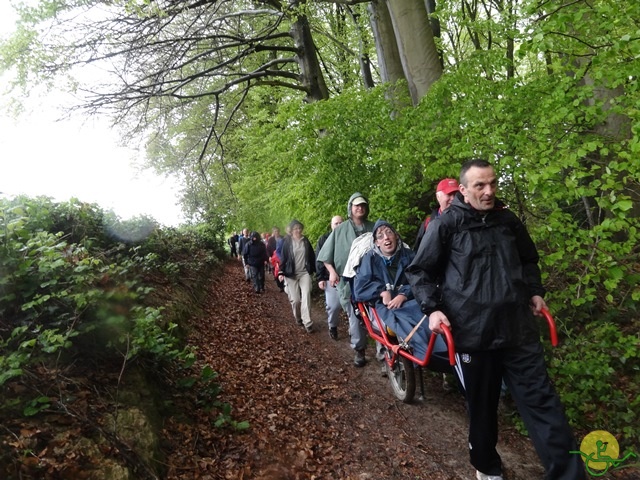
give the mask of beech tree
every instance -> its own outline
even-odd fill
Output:
[[[110,68],[102,72],[100,84],[77,83],[77,92],[84,95],[84,106],[92,112],[108,111],[129,136],[146,139],[150,164],[166,173],[178,173],[185,181],[185,202],[191,212],[214,212],[229,219],[237,205],[236,184],[249,160],[242,146],[247,124],[259,131],[265,128],[289,128],[285,123],[276,127],[272,119],[287,102],[312,103],[383,82],[408,88],[414,107],[425,101],[439,83],[449,93],[436,92],[440,114],[426,129],[432,130],[446,124],[447,114],[455,117],[462,98],[474,100],[473,110],[453,128],[471,130],[482,115],[490,119],[498,102],[523,92],[522,86],[545,82],[560,90],[568,77],[578,81],[564,90],[579,87],[590,115],[599,115],[599,123],[590,125],[600,138],[629,138],[631,120],[619,111],[620,99],[630,98],[623,75],[614,80],[594,77],[592,59],[612,58],[602,54],[613,50],[607,42],[616,35],[625,40],[626,29],[614,20],[605,0],[595,4],[504,0],[425,1],[419,0],[236,1],[166,0],[159,2],[55,1],[41,0],[36,8],[21,7],[23,27],[14,40],[4,47],[6,65],[14,66],[22,84],[48,80],[82,66]],[[411,209],[426,211],[431,197],[425,166],[437,165],[434,146],[426,146],[419,159],[403,159],[402,166],[413,165],[418,182]],[[496,155],[519,158],[518,144],[502,139],[492,146]],[[499,126],[513,138],[536,127],[526,119]],[[582,131],[581,141],[587,136],[582,116],[577,122],[558,123],[569,132]],[[587,195],[582,199],[584,216],[593,217],[594,199]],[[632,36],[617,49],[632,59]],[[306,134],[326,138],[332,134],[331,125]],[[586,169],[603,159],[586,154],[581,165]],[[530,198],[515,195],[521,212]],[[594,19],[608,15],[613,19],[598,27]],[[294,166],[304,174],[308,165],[302,162]],[[402,108],[400,103],[389,116],[395,119]],[[370,149],[355,149],[358,155],[370,155]],[[396,87],[386,97],[403,95]],[[47,30],[26,30],[30,24]]]
[[[207,210],[227,216],[236,201],[232,178],[241,168],[239,158],[229,158],[224,136],[260,110],[287,100],[314,102],[324,100],[349,88],[370,88],[381,81],[408,85],[415,105],[442,72],[425,5],[421,0],[412,0],[408,11],[403,1],[353,1],[261,0],[165,0],[154,2],[132,0],[116,3],[105,0],[40,0],[34,7],[18,7],[21,20],[17,36],[3,48],[5,68],[13,68],[18,84],[24,87],[53,81],[67,74],[80,101],[77,107],[92,114],[108,113],[129,142],[144,139],[148,149],[149,165],[166,174],[177,174],[184,180],[183,202],[188,212],[202,217]],[[78,75],[92,78],[88,81],[77,81]],[[250,93],[257,90],[269,91],[267,95]],[[259,98],[254,107],[246,102]]]

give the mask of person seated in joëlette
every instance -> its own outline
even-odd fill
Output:
[[[379,220],[375,223],[371,240],[371,249],[362,257],[354,279],[353,297],[355,301],[372,303],[384,324],[389,328],[401,339],[406,338],[423,316],[419,305],[415,299],[405,275],[404,270],[411,262],[415,254],[408,246],[404,244],[395,229],[387,221]],[[428,322],[424,321],[409,341],[409,345],[413,350],[413,355],[420,359],[425,357],[431,332],[428,327]],[[439,335],[434,351],[446,351],[446,345]]]

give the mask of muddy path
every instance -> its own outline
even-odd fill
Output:
[[[314,304],[312,313],[316,331],[310,335],[294,322],[286,295],[279,292],[271,276],[267,274],[266,293],[256,294],[243,278],[241,263],[229,261],[221,277],[214,279],[206,316],[199,319],[190,341],[198,346],[202,360],[213,367],[223,388],[220,399],[232,406],[231,414],[234,419],[251,423],[246,432],[211,427],[212,418],[200,417],[190,431],[173,418],[166,425],[170,454],[166,464],[173,465],[167,478],[352,479],[397,479],[468,480],[476,477],[468,461],[466,441],[467,424],[463,399],[458,392],[444,390],[441,375],[430,372],[424,374],[426,397],[408,405],[397,400],[373,355],[373,347],[368,352],[368,364],[360,369],[353,367],[353,353],[349,345],[347,322],[340,324],[338,342],[328,336],[324,309],[321,303]],[[543,471],[529,441],[505,421],[501,431],[500,448],[508,480],[543,479]],[[501,407],[506,416],[513,411],[507,404]]]

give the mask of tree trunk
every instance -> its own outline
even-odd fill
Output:
[[[408,82],[413,104],[417,105],[422,97],[427,93],[429,89],[442,75],[442,68],[435,43],[428,14],[423,0],[387,0],[387,4],[392,21],[405,76]]]
[[[583,79],[584,84],[593,86],[593,97],[585,101],[589,106],[594,105],[598,102],[602,102],[603,107],[603,111],[608,112],[607,116],[603,122],[594,126],[594,132],[605,138],[610,138],[618,141],[632,138],[632,122],[629,117],[609,111],[617,98],[625,95],[625,91],[623,86],[619,86],[615,89],[597,86],[596,82],[587,74]],[[626,213],[630,217],[640,217],[640,191],[630,184],[625,190],[633,202],[633,208]],[[604,161],[608,163],[609,160],[598,157],[598,161]]]
[[[298,15],[291,27],[291,33],[297,52],[297,58],[301,74],[301,83],[307,93],[306,101],[311,102],[328,99],[329,93],[321,70],[316,48],[311,32],[310,26],[307,17],[303,15]],[[300,4],[305,2],[292,1],[289,6],[295,9]]]
[[[360,70],[362,75],[363,81],[365,88],[369,89],[374,87],[375,85],[373,77],[371,70],[371,63],[368,55],[361,53],[359,57]]]
[[[405,78],[391,18],[385,0],[372,0],[368,7],[372,31],[375,42],[377,52],[381,78],[383,83],[389,82],[393,84]]]
[[[425,0],[425,6],[429,17],[433,35],[435,39],[436,38],[441,39],[441,26],[440,21],[434,14],[436,10],[436,0]],[[444,69],[444,58],[443,54],[442,49],[438,49],[438,54],[440,62],[442,69]]]

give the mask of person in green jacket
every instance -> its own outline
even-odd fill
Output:
[[[355,315],[350,299],[351,292],[349,285],[342,277],[343,272],[348,258],[352,242],[361,235],[368,232],[372,232],[374,223],[368,220],[369,210],[369,200],[357,191],[349,199],[347,209],[348,220],[339,225],[328,237],[318,254],[317,261],[323,262],[329,273],[329,285],[337,287],[342,307],[349,317],[349,330],[352,348],[356,351],[354,361],[355,367],[363,367],[366,363],[365,351],[367,343],[367,334],[364,327]]]

